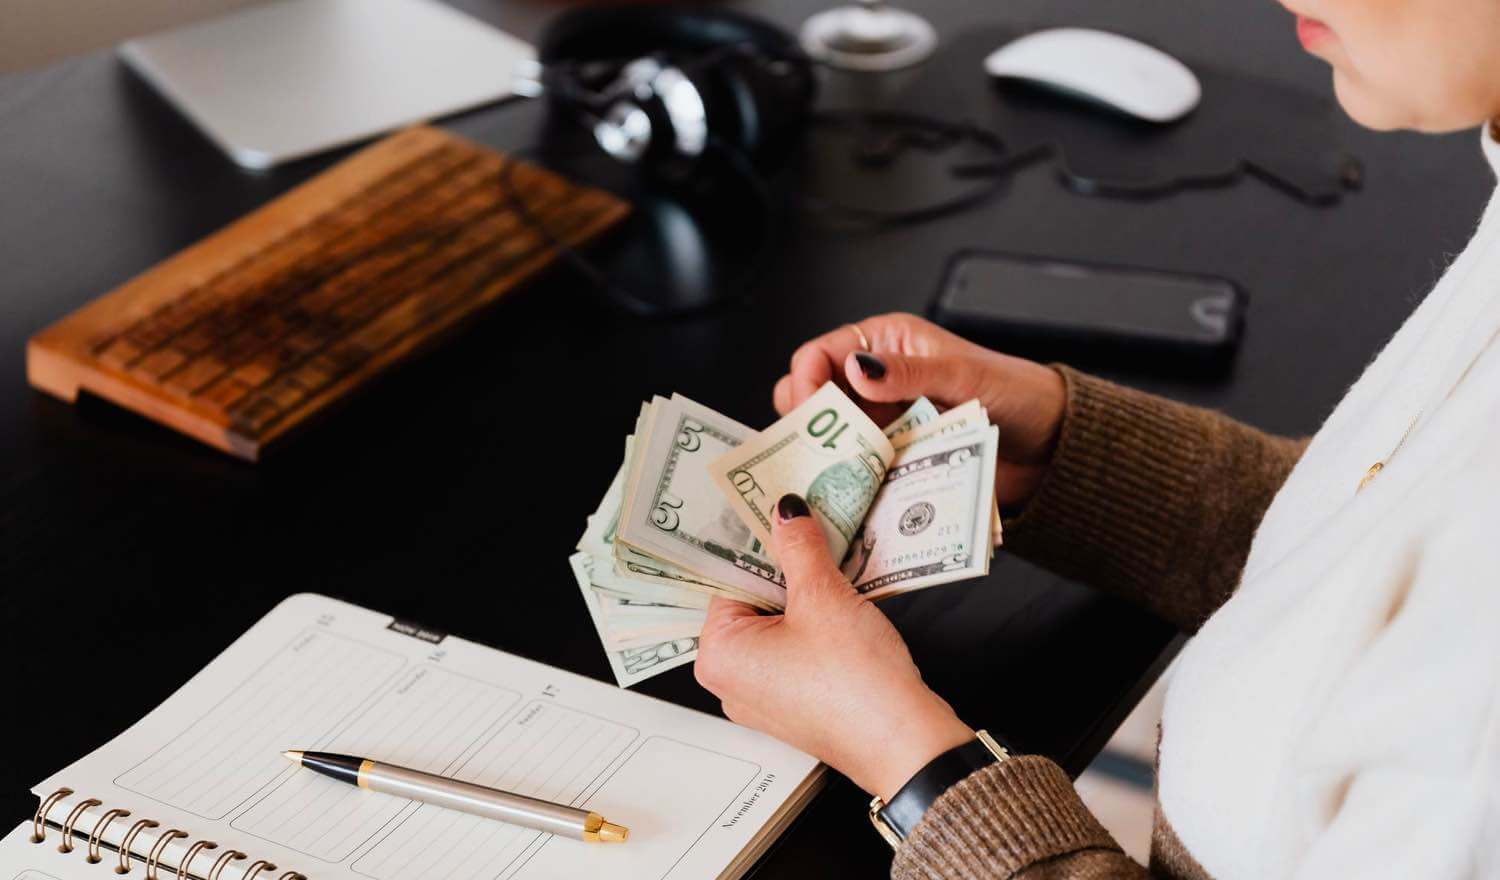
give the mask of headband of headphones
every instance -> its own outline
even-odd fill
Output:
[[[693,56],[726,46],[745,45],[765,56],[798,61],[806,59],[794,38],[771,23],[736,12],[677,6],[650,6],[619,8],[580,8],[558,15],[545,28],[538,42],[538,60],[543,64],[627,59],[654,53]]]

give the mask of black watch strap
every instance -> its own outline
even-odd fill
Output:
[[[870,818],[876,829],[895,848],[907,837],[930,807],[943,793],[975,771],[1010,758],[1010,751],[983,730],[976,732],[976,738],[939,755],[917,772],[887,803],[877,797],[871,802]]]

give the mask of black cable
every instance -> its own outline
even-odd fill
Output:
[[[632,312],[639,314],[649,314],[649,305],[613,283],[606,274],[569,244],[556,237],[525,203],[513,185],[513,174],[515,166],[525,159],[537,159],[537,148],[531,147],[519,150],[501,153],[501,168],[496,180],[502,198],[522,223],[533,231],[562,259],[609,297]]]
[[[738,290],[733,299],[744,301],[769,262],[773,235],[775,206],[766,178],[754,165],[747,153],[736,145],[711,134],[706,145],[720,154],[748,186],[757,203],[761,220],[758,242],[747,268],[741,272],[737,284]]]
[[[891,228],[932,221],[967,211],[990,200],[1002,190],[1012,174],[1054,154],[1056,149],[1048,143],[1012,153],[998,134],[967,121],[950,121],[913,113],[889,111],[824,111],[811,114],[810,123],[814,125],[869,134],[887,128],[891,133],[880,150],[871,150],[869,144],[859,145],[856,160],[865,165],[889,164],[905,149],[914,148],[932,152],[966,142],[973,143],[995,155],[991,161],[950,166],[949,171],[955,178],[984,178],[985,182],[967,193],[916,208],[893,210],[866,207],[805,195],[800,197],[803,204],[817,212],[838,217],[867,228]]]

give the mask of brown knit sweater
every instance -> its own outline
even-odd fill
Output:
[[[1067,386],[1068,400],[1058,446],[1046,479],[1020,516],[1004,525],[1008,550],[1070,577],[1137,601],[1186,631],[1195,631],[1234,591],[1261,517],[1306,444],[1262,433],[1212,411],[1177,404],[1059,367]],[[1208,876],[1178,840],[1157,808],[1149,868],[1130,860],[1085,807],[1062,768],[1044,757],[1023,756],[977,771],[940,796],[898,851],[891,872],[895,880],[974,880],[1011,877],[1026,880],[1093,880],[1097,878],[1204,878]]]

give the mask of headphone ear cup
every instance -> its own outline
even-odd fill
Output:
[[[811,67],[802,57],[782,58],[760,55],[747,47],[736,51],[705,74],[715,81],[706,87],[713,96],[709,109],[709,119],[715,133],[751,157],[761,159],[782,149],[802,127],[812,102],[815,86]]]

